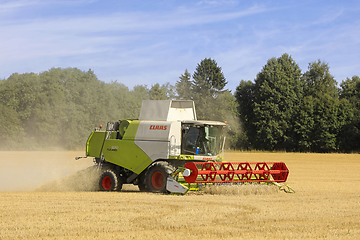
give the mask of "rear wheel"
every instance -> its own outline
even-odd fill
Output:
[[[121,178],[112,170],[110,169],[105,171],[104,171],[100,177],[99,182],[99,186],[101,191],[120,191],[122,187],[122,182]]]
[[[149,169],[146,175],[146,185],[148,190],[152,192],[159,193],[167,193],[166,186],[167,177],[172,174],[172,173],[174,169],[166,162],[158,162],[149,168]]]

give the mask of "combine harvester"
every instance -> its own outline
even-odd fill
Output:
[[[256,163],[242,162],[223,162],[223,156],[225,140],[224,134],[227,124],[223,122],[197,120],[194,101],[164,100],[145,100],[142,105],[139,120],[124,119],[113,123],[109,121],[105,131],[101,131],[101,126],[91,133],[86,143],[86,157],[92,157],[100,172],[99,187],[101,191],[120,191],[123,184],[136,184],[141,191],[148,191],[158,193],[168,193],[184,194],[189,190],[195,190],[207,184],[242,183],[272,183],[278,185],[282,190],[287,191],[281,184],[287,180],[289,172],[284,162],[260,162]]]

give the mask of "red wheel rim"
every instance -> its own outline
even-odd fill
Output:
[[[112,186],[112,181],[110,177],[109,176],[105,176],[102,181],[102,185],[105,190],[110,190]]]
[[[164,175],[159,171],[155,172],[152,176],[152,186],[156,189],[161,189],[164,185],[164,181],[163,179]]]

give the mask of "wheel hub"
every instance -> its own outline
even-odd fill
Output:
[[[164,175],[159,171],[155,172],[152,176],[152,184],[155,189],[161,189],[164,185]]]
[[[105,176],[102,181],[102,185],[105,190],[110,190],[112,186],[112,181],[110,177],[109,176]]]

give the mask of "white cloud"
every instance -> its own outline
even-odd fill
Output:
[[[0,32],[4,33],[4,38],[0,39],[1,46],[5,46],[5,50],[0,58],[0,62],[11,59],[27,58],[54,55],[84,54],[93,53],[110,50],[115,45],[121,48],[122,44],[131,44],[131,42],[145,40],[150,37],[153,37],[158,33],[162,34],[162,31],[173,30],[194,25],[209,24],[215,22],[224,21],[251,14],[255,14],[266,10],[262,7],[255,6],[246,10],[228,13],[208,14],[210,13],[197,14],[184,16],[176,12],[161,15],[150,13],[114,13],[107,16],[77,16],[69,18],[34,19],[21,22],[16,21],[12,23],[0,25]],[[154,43],[149,46],[137,46],[148,52],[155,50]],[[26,3],[19,1],[15,5],[22,6]],[[27,4],[35,4],[41,1],[32,1]],[[139,52],[139,50],[130,50],[130,54],[135,51]]]

